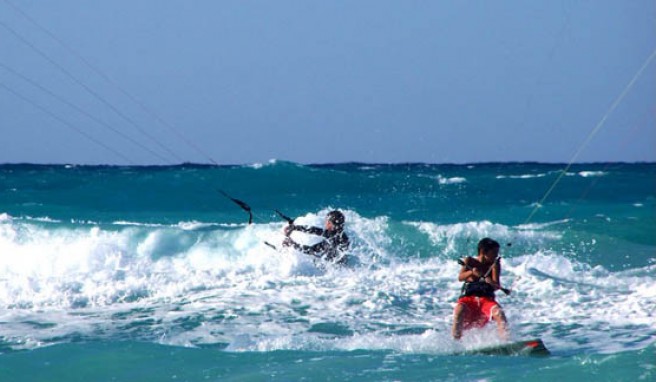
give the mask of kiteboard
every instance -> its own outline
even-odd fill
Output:
[[[533,356],[549,356],[550,352],[546,347],[541,339],[532,339],[497,345],[480,348],[469,349],[460,354],[477,355],[510,355]]]

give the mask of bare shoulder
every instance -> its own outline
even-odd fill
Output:
[[[463,261],[468,266],[472,267],[479,266],[480,264],[480,262],[475,258],[470,256],[466,256]]]

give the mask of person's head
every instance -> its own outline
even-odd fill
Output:
[[[337,210],[333,210],[328,213],[326,217],[326,228],[330,230],[331,229],[340,231],[343,230],[345,219],[343,213]]]
[[[478,246],[478,254],[484,256],[488,260],[493,261],[499,255],[500,244],[496,241],[492,239],[488,238],[484,238],[479,241]]]

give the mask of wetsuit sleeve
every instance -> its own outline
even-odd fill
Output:
[[[299,244],[289,238],[288,240],[286,240],[287,245],[297,250],[310,255],[317,256],[326,250],[327,242],[323,241],[314,245],[310,246],[304,245]]]
[[[324,258],[328,260],[331,260],[337,257],[344,258],[339,262],[345,263],[347,259],[342,256],[338,256],[338,252],[343,252],[349,249],[350,242],[348,236],[342,232],[342,233],[337,236],[324,237],[324,240],[311,246],[299,244],[289,238],[285,239],[285,246],[290,246],[296,250],[312,256]],[[319,229],[321,231],[325,233],[326,231]],[[314,227],[306,227],[309,228],[316,228]]]
[[[294,230],[315,235],[322,236],[324,235],[324,230],[320,228],[311,226],[297,225],[293,225],[293,230]]]

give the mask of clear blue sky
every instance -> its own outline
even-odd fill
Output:
[[[257,163],[275,159],[304,163],[359,162],[395,163],[400,162],[458,163],[490,161],[568,162],[581,149],[575,161],[656,161],[656,60],[652,60],[612,112],[613,105],[656,48],[656,2],[652,0],[580,1],[172,1],[0,0],[0,163],[155,164],[214,161],[221,164]]]

